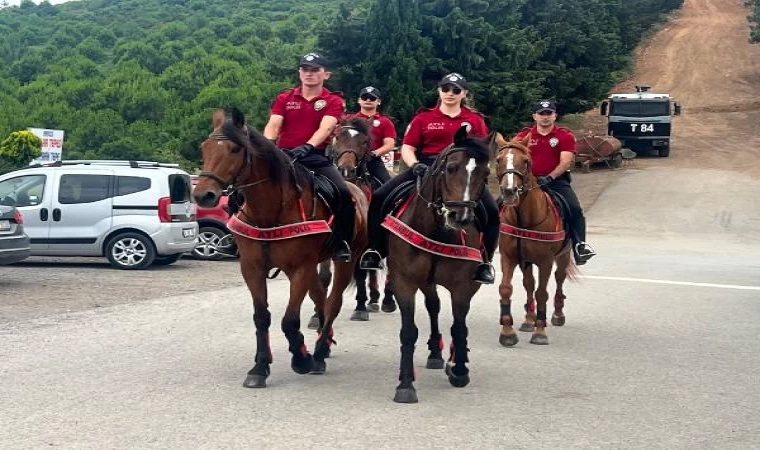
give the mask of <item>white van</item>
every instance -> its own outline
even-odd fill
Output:
[[[192,201],[190,176],[176,165],[142,161],[66,161],[45,165],[35,165],[0,176],[0,204],[15,206],[23,215],[25,232],[30,236],[32,256],[106,256],[114,267],[122,269],[142,269],[152,264],[167,265],[177,261],[183,253],[190,251],[195,247],[198,230],[196,219],[196,204]]]

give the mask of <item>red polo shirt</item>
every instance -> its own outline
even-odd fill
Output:
[[[526,128],[517,134],[515,140],[523,139],[528,134],[530,134],[530,140],[529,147],[531,151],[532,167],[532,171],[535,176],[544,176],[549,174],[560,164],[560,152],[576,152],[576,142],[575,137],[569,129],[562,127],[554,126],[550,133],[544,136],[537,132],[537,125],[530,128]]]
[[[443,113],[437,106],[436,108],[424,110],[413,118],[404,136],[403,144],[422,149],[422,156],[433,156],[439,153],[453,142],[456,132],[462,126],[470,125],[469,136],[484,137],[489,133],[482,115],[463,106],[460,113],[455,117],[451,117]]]
[[[278,94],[271,106],[271,114],[279,115],[285,117],[277,141],[278,148],[291,149],[304,144],[311,138],[318,129],[323,118],[327,116],[334,117],[339,120],[344,111],[344,102],[341,94],[332,92],[323,87],[321,94],[309,100],[303,98],[301,86],[295,88],[287,89]],[[316,147],[321,150],[326,146],[326,142]]]
[[[378,113],[376,113],[372,116],[368,116],[360,111],[360,112],[347,116],[348,119],[357,117],[369,121],[371,125],[372,135],[371,149],[375,150],[381,147],[385,138],[391,138],[396,139],[397,135],[395,127],[389,118]]]

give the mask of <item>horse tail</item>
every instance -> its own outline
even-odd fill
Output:
[[[575,282],[579,281],[581,272],[577,265],[575,263],[571,254],[570,256],[570,260],[566,268],[566,275],[569,280]]]

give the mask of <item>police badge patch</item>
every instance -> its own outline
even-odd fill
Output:
[[[541,106],[545,108],[549,108],[550,104],[549,102],[543,101],[545,102],[541,102]]]
[[[319,111],[325,107],[327,103],[325,100],[319,100],[314,103],[314,109],[317,111]]]
[[[559,139],[555,137],[552,137],[549,141],[549,143],[551,147],[555,147],[558,145],[559,141]]]
[[[465,127],[467,132],[469,133],[471,130],[472,129],[472,125],[468,122],[465,121],[460,124],[460,127]]]
[[[379,127],[381,123],[380,120],[376,119],[372,122],[372,125],[375,127]]]

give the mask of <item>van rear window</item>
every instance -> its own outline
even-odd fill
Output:
[[[187,202],[191,202],[191,197],[192,185],[190,177],[187,175],[174,174],[169,176],[169,182],[171,202],[174,203]]]
[[[118,176],[117,179],[116,196],[120,196],[132,194],[150,189],[151,185],[151,179],[146,177],[124,176]]]

